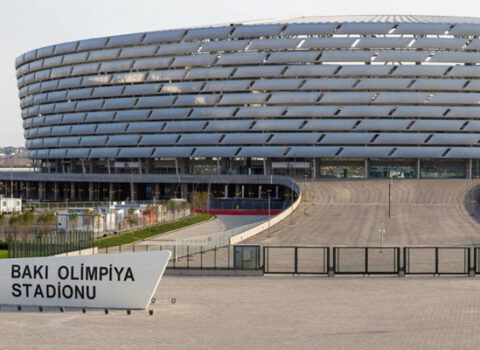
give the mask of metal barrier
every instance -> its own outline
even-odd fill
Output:
[[[273,274],[327,274],[330,257],[330,250],[328,247],[312,246],[264,246],[263,249],[264,273]]]
[[[450,274],[470,274],[471,258],[471,248],[467,247],[405,247],[403,255],[405,271],[406,274],[431,274],[435,275]]]
[[[400,247],[333,247],[333,270],[335,274],[398,274],[400,270]]]

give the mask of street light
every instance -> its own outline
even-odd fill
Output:
[[[270,229],[271,212],[271,189],[267,189],[268,199],[268,226]]]
[[[388,194],[388,217],[391,218],[391,187],[393,182],[392,178],[389,179]]]

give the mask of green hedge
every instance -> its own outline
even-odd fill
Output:
[[[175,222],[165,224],[157,225],[142,229],[122,234],[119,234],[95,240],[94,245],[99,248],[107,248],[126,244],[145,239],[162,234],[211,219],[213,217],[209,214],[195,214],[197,215],[181,219],[180,219]]]

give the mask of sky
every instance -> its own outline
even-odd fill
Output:
[[[454,2],[438,0],[431,1],[411,0],[394,1],[380,0],[277,0],[273,1],[259,0],[84,0],[0,0],[0,77],[0,116],[2,120],[0,127],[0,146],[23,146],[24,142],[14,64],[15,58],[26,51],[48,45],[68,41],[118,34],[224,23],[238,22],[259,19],[305,16],[346,15],[375,15],[382,14],[417,15],[480,16],[480,2],[472,0],[468,1],[458,0]]]

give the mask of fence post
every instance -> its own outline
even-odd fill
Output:
[[[368,248],[369,247],[365,248],[365,272],[368,276],[369,273],[368,272]]]
[[[400,248],[396,248],[397,254],[397,262],[398,276],[401,277],[405,277],[405,264],[402,268],[401,263],[401,257],[400,259],[401,250]]]
[[[264,246],[263,247],[263,274],[265,274],[267,269],[266,268],[267,261],[266,256],[266,248],[268,247]]]
[[[203,267],[203,246],[200,246],[200,268],[202,271]]]
[[[476,260],[474,256],[474,266],[471,266],[471,259],[472,251],[474,255],[475,254],[475,250],[471,247],[467,247],[469,248],[466,248],[468,255],[468,263],[467,261],[468,267],[468,273],[469,277],[475,277],[476,271]]]
[[[295,247],[294,250],[294,264],[295,264],[294,268],[295,274],[298,274],[298,247]]]
[[[214,270],[216,270],[216,258],[217,252],[217,248],[215,245],[214,250]]]
[[[330,249],[333,249],[333,260],[331,265],[330,262],[330,253],[327,255],[329,255],[328,268],[327,266],[328,273],[328,277],[334,277],[335,275],[336,264],[337,252],[337,248],[333,247],[334,248],[328,247],[328,251],[330,251]]]
[[[439,255],[438,252],[439,254],[439,249],[437,246],[435,249],[435,274],[438,275],[439,275]]]

